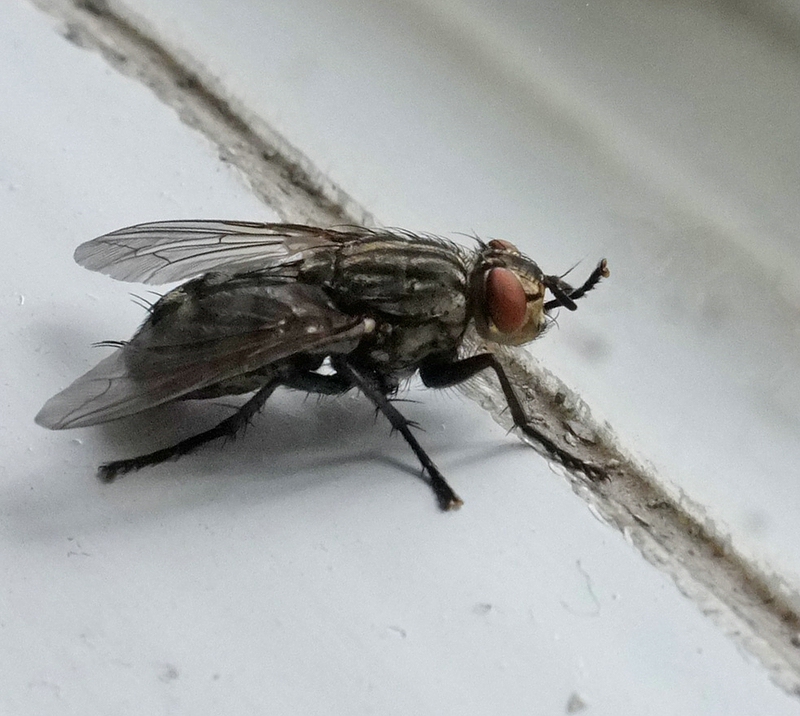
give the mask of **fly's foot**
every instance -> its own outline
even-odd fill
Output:
[[[600,466],[594,465],[572,455],[557,445],[550,439],[536,429],[529,425],[521,426],[524,436],[534,443],[544,448],[551,458],[570,470],[581,472],[592,482],[601,482],[609,480],[609,476],[606,470]]]
[[[570,460],[557,457],[565,467],[581,472],[591,481],[596,483],[608,481],[610,479],[607,471],[603,468],[570,456]]]
[[[464,504],[462,499],[455,495],[446,505],[440,503],[440,506],[443,511],[455,511],[460,509]]]
[[[458,496],[440,475],[438,479],[432,479],[430,484],[436,495],[439,506],[442,511],[454,511],[460,509],[464,504],[462,499]]]
[[[131,472],[139,468],[136,458],[132,459],[120,460],[101,464],[98,469],[97,476],[101,482],[108,484],[114,482],[118,476]]]
[[[581,461],[581,467],[579,468],[592,482],[604,482],[610,480],[608,473],[604,468]]]

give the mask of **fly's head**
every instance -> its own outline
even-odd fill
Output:
[[[478,261],[472,275],[470,288],[473,313],[478,333],[487,340],[506,345],[519,345],[532,341],[544,331],[548,324],[548,312],[559,305],[575,311],[575,301],[596,285],[600,279],[609,275],[605,260],[601,261],[588,280],[577,290],[557,276],[545,276],[537,264],[523,254],[509,241],[493,240],[481,248]],[[554,296],[551,300],[545,300],[546,289]]]
[[[471,282],[472,302],[477,331],[482,337],[493,342],[509,345],[519,345],[534,340],[546,327],[546,317],[544,308],[545,290],[543,273],[535,263],[526,257],[510,242],[493,239],[482,249],[478,263],[473,273]]]

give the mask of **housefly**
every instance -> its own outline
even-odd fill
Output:
[[[358,388],[403,436],[419,460],[442,509],[458,508],[462,503],[412,432],[414,425],[399,412],[393,400],[401,381],[418,372],[424,385],[435,389],[453,386],[488,368],[495,371],[516,427],[566,467],[601,479],[603,470],[569,454],[530,423],[501,364],[490,351],[464,357],[459,349],[471,322],[484,340],[516,346],[536,339],[551,323],[550,313],[561,306],[569,310],[609,272],[604,259],[577,289],[558,276],[547,275],[509,241],[493,240],[469,249],[438,237],[396,230],[355,227],[323,228],[292,224],[194,220],[148,223],[121,229],[80,245],[74,255],[78,264],[123,281],[157,284],[187,280],[151,305],[148,316],[130,341],[117,343],[115,352],[46,403],[36,417],[37,424],[56,430],[104,423],[180,399],[205,399],[238,394],[253,394],[235,413],[209,430],[147,455],[104,463],[99,469],[100,478],[111,482],[116,476],[183,455],[210,441],[231,436],[244,427],[278,386],[332,396]]]

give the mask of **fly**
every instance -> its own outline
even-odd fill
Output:
[[[248,423],[278,386],[325,395],[338,395],[358,388],[403,436],[421,463],[442,510],[458,508],[462,502],[415,437],[412,424],[397,409],[392,399],[402,381],[418,372],[426,387],[445,389],[489,368],[498,377],[515,426],[562,464],[597,480],[605,476],[603,470],[570,454],[530,423],[501,364],[491,352],[462,357],[458,351],[471,322],[484,340],[517,346],[537,338],[550,325],[550,312],[559,307],[576,310],[576,302],[610,273],[603,259],[580,287],[575,288],[558,276],[547,275],[511,243],[496,239],[469,249],[441,238],[404,231],[356,227],[322,228],[292,224],[193,220],[148,223],[121,229],[80,245],[74,255],[78,264],[123,281],[159,284],[187,280],[160,298],[130,341],[114,344],[117,350],[45,404],[35,421],[53,430],[88,426],[122,418],[176,400],[252,394],[238,411],[211,429],[152,453],[102,464],[98,473],[105,482],[134,470],[179,457],[214,439],[233,436]],[[319,372],[327,359],[331,370]]]

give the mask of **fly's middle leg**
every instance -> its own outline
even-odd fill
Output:
[[[433,388],[445,388],[463,382],[482,370],[489,368],[493,369],[499,380],[515,426],[527,436],[539,444],[556,460],[569,469],[580,471],[593,480],[602,480],[607,478],[606,472],[601,468],[581,460],[559,446],[530,423],[514,390],[502,366],[492,353],[485,353],[450,362],[440,361],[423,365],[420,369],[420,376],[425,386]]]
[[[440,508],[445,511],[457,509],[462,506],[463,502],[448,484],[441,472],[416,439],[411,430],[412,423],[398,411],[377,384],[344,360],[336,364],[337,373],[343,376],[360,389],[388,419],[394,429],[401,433],[419,460],[430,479],[430,485],[436,495]]]

